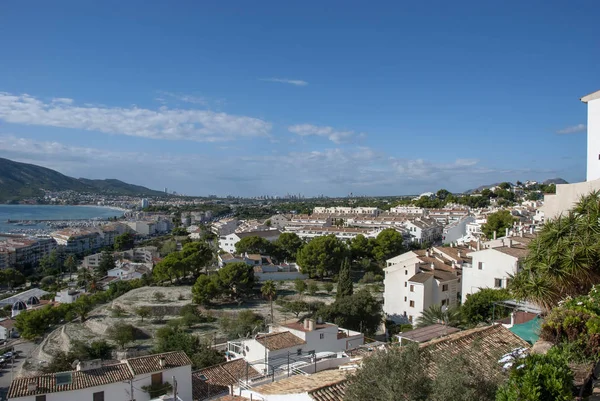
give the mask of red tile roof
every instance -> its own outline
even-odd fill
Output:
[[[192,363],[188,356],[183,351],[175,351],[166,353],[137,357],[128,359],[127,361],[131,367],[135,375],[144,374],[161,371],[166,369],[190,365],[191,367]],[[161,357],[165,359],[164,367],[161,367],[160,362]]]
[[[271,351],[274,351],[293,347],[300,346],[306,344],[306,342],[300,338],[288,331],[284,331],[286,332],[270,333],[255,337],[257,341]]]
[[[199,370],[192,373],[192,378],[193,400],[203,400],[228,391],[230,386],[237,384],[239,380],[251,379],[262,376],[263,375],[250,365],[243,359],[238,359],[226,362]]]

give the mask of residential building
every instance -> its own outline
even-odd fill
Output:
[[[4,319],[0,319],[0,340],[8,340],[13,337],[13,333],[17,332],[16,331],[15,326],[15,321],[14,319],[2,318]]]
[[[218,254],[218,266],[221,268],[230,263],[242,262],[254,267],[254,276],[259,281],[271,280],[276,281],[302,279],[308,279],[308,275],[302,274],[299,266],[295,263],[277,263],[269,256],[255,254],[235,255],[230,253]]]
[[[435,304],[442,306],[456,306],[461,298],[461,271],[471,265],[471,260],[468,256],[469,248],[441,247],[435,247],[427,250],[410,251],[387,260],[386,264],[384,282],[384,304],[383,309],[388,318],[396,322],[415,322],[427,308]]]
[[[505,243],[498,246],[481,249],[468,254],[472,259],[472,265],[463,269],[462,274],[463,285],[462,288],[462,303],[466,301],[468,295],[476,293],[483,288],[507,288],[511,276],[517,273],[523,261],[528,253],[528,249],[526,245],[517,242],[510,238],[496,240]]]
[[[249,382],[251,380],[264,377],[264,375],[243,359],[236,359],[202,369],[192,373],[193,399],[195,401],[208,400],[220,395],[229,394],[233,394],[234,390],[241,383]]]
[[[70,289],[65,289],[56,293],[54,300],[59,303],[73,303],[79,299],[82,296],[86,294],[84,290]]]
[[[277,214],[272,216],[264,222],[269,221],[270,221],[271,225],[271,227],[274,227],[279,229],[283,229],[291,220],[289,216],[285,214]]]
[[[53,238],[47,237],[33,237],[29,236],[5,234],[0,236],[0,268],[18,267],[27,266],[37,266],[40,260],[45,257],[49,256],[52,251],[57,248],[57,243]]]
[[[425,209],[423,208],[418,207],[414,206],[407,206],[409,205],[404,206],[400,205],[395,207],[390,208],[390,212],[392,213],[401,214],[405,214],[417,216],[424,216],[425,214]]]
[[[587,168],[586,181],[572,184],[556,184],[556,194],[545,194],[542,210],[546,219],[551,218],[555,218],[571,209],[581,196],[587,195],[594,191],[600,190],[600,90],[583,97],[580,100],[587,105]]]
[[[453,221],[447,225],[443,227],[442,240],[443,243],[451,243],[455,242],[464,237],[467,233],[467,226],[475,221],[475,217],[467,215],[458,220]]]
[[[349,207],[315,207],[313,210],[313,214],[343,215],[371,215],[375,216],[379,214],[381,210],[375,207],[355,207],[357,208]]]
[[[276,369],[285,366],[289,363],[289,357],[313,356],[323,352],[338,353],[364,344],[364,334],[341,328],[332,323],[324,323],[310,319],[306,319],[301,323],[291,323],[278,326],[271,326],[268,333],[261,333],[252,338],[241,339],[228,342],[228,355],[234,358],[242,358],[251,363],[259,369]]]
[[[140,203],[140,207],[143,209],[147,208],[149,205],[149,200],[145,198],[144,198],[142,199],[141,199]]]
[[[173,352],[131,358],[109,365],[102,365],[100,360],[79,362],[76,370],[66,372],[46,374],[30,377],[20,377],[13,380],[8,393],[8,400],[27,401],[78,401],[82,400],[99,401],[126,400],[147,401],[151,400],[149,393],[143,389],[153,386],[160,386],[167,382],[173,386],[176,380],[177,395],[180,400],[192,400],[192,394],[191,361],[184,352],[177,351]]]
[[[223,219],[213,223],[210,228],[212,232],[216,235],[220,237],[229,235],[234,233],[240,223],[237,219]]]
[[[236,252],[235,244],[243,238],[255,236],[260,237],[272,242],[278,239],[281,233],[278,229],[273,229],[271,230],[254,231],[239,233],[232,233],[227,235],[223,235],[219,236],[219,247],[226,252],[232,253]]]
[[[424,219],[417,219],[405,221],[403,225],[410,235],[410,241],[414,243],[423,244],[428,243],[432,244],[442,239],[443,228],[437,221],[423,218]]]
[[[142,263],[134,263],[126,261],[117,261],[115,268],[108,270],[107,276],[112,277],[117,277],[121,280],[128,281],[126,280],[138,279],[142,278],[144,275],[149,276],[152,270]]]
[[[301,239],[310,239],[328,235],[332,235],[341,240],[351,240],[358,236],[359,234],[369,238],[375,238],[381,231],[381,229],[365,228],[337,227],[334,226],[328,227],[307,226],[289,231],[296,233]]]
[[[50,234],[59,246],[63,248],[67,253],[82,254],[88,251],[94,251],[106,246],[104,239],[97,230],[78,228],[68,228],[62,230],[53,232]]]

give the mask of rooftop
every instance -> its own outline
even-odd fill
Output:
[[[268,395],[297,394],[300,393],[308,393],[315,392],[329,386],[333,386],[346,380],[346,372],[337,369],[325,370],[308,376],[300,375],[293,376],[289,378],[255,387],[253,391],[259,394]],[[314,398],[318,400],[325,400],[328,398]]]
[[[23,377],[14,379],[11,384],[8,394],[9,399],[20,397],[24,397],[65,391],[77,390],[129,380],[134,378],[126,362],[113,365],[105,366],[95,369],[59,373],[47,374],[30,378]],[[65,384],[57,384],[57,375],[66,375],[71,375],[71,383]],[[36,388],[29,388],[29,383],[34,383]]]
[[[192,362],[184,352],[180,351],[171,352],[151,355],[133,358],[127,360],[132,370],[135,375],[157,372],[166,369],[190,365],[191,367]],[[161,357],[165,359],[165,364],[161,368],[160,361]]]
[[[250,379],[258,377],[262,375],[243,359],[238,359],[226,362],[199,370],[192,373],[192,378],[193,400],[203,400],[228,391],[228,386],[237,384],[239,379],[245,380],[246,376]]]
[[[282,233],[278,230],[264,230],[260,231],[251,231],[247,232],[235,233],[239,238],[251,237],[255,236],[265,238],[277,236],[281,234]]]
[[[433,325],[415,329],[404,333],[399,333],[398,336],[404,339],[420,343],[428,341],[461,331],[460,329],[448,326],[441,324],[435,324]]]
[[[347,381],[342,381],[337,383],[329,385],[324,386],[320,388],[309,392],[309,396],[316,401],[345,401],[345,392],[347,385]]]
[[[291,329],[305,332],[308,331],[304,326],[302,322],[296,322],[292,323],[289,323],[282,326]],[[314,326],[314,330],[318,330],[330,327],[337,327],[336,325],[328,323],[324,323],[322,324],[315,324]]]
[[[299,346],[306,344],[306,342],[300,338],[288,331],[272,333],[257,336],[256,339],[259,343],[266,347],[268,350],[273,351]]]

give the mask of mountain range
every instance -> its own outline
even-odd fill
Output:
[[[19,200],[26,198],[44,196],[44,190],[57,191],[71,190],[81,192],[99,194],[142,196],[165,196],[164,192],[153,190],[145,187],[130,184],[114,179],[97,180],[81,178],[73,178],[47,168],[31,164],[17,162],[0,157],[0,202]]]

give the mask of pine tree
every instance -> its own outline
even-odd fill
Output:
[[[336,298],[341,298],[345,296],[349,296],[353,294],[353,283],[351,277],[350,263],[346,257],[342,263],[338,277],[337,290]]]
[[[114,258],[111,252],[105,250],[102,253],[99,265],[96,269],[96,275],[99,277],[103,277],[107,274],[108,270],[110,270],[116,267],[115,263]]]

